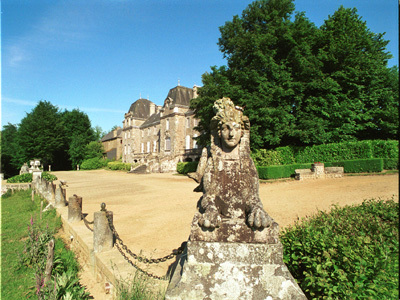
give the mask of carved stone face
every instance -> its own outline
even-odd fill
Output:
[[[223,146],[224,146],[229,149],[235,148],[239,143],[242,136],[242,132],[240,124],[238,124],[234,122],[226,122],[221,126],[220,133],[222,141]]]

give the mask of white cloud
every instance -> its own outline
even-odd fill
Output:
[[[11,98],[7,97],[3,97],[0,99],[4,102],[20,105],[25,106],[36,106],[38,102],[26,100]]]

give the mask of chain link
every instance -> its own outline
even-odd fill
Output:
[[[91,232],[95,231],[91,228],[90,228],[89,224],[94,224],[94,221],[90,222],[86,220],[86,215],[84,214],[82,214],[82,217],[85,225]]]
[[[123,251],[118,244],[119,243],[115,243],[115,245],[118,250],[125,259],[126,260],[135,268],[139,271],[150,277],[155,278],[153,279],[164,280],[168,280],[168,276],[167,275],[163,276],[158,276],[154,274],[148,272],[144,270],[137,265],[133,262],[127,256]]]
[[[115,246],[124,258],[134,267],[141,272],[145,274],[150,277],[161,280],[166,280],[169,278],[166,276],[161,277],[148,272],[142,269],[130,260],[126,253],[130,255],[134,259],[138,260],[140,262],[147,264],[155,264],[163,262],[172,259],[176,256],[182,254],[186,246],[186,242],[183,242],[179,248],[172,251],[172,253],[163,257],[155,259],[151,259],[140,256],[132,252],[125,244],[120,237],[113,224],[112,220],[108,214],[106,209],[105,209],[108,222],[111,230],[116,240]]]

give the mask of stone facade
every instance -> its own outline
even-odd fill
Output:
[[[177,163],[181,161],[191,161],[196,159],[201,156],[194,137],[200,135],[193,129],[197,124],[198,120],[194,118],[194,112],[189,108],[191,99],[197,97],[197,87],[191,88],[178,86],[170,90],[164,102],[163,106],[158,106],[149,100],[145,99],[139,99],[133,103],[126,114],[123,122],[122,135],[122,161],[128,163],[142,163],[147,165],[150,172],[171,172],[176,170]]]
[[[106,135],[101,139],[104,149],[104,156],[109,159],[114,159],[119,160],[122,156],[122,128],[118,127],[117,128],[113,130]]]

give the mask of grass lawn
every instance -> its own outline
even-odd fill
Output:
[[[35,285],[34,270],[21,264],[21,259],[24,249],[24,241],[28,235],[28,228],[31,218],[43,227],[49,226],[50,230],[56,232],[61,225],[61,220],[56,215],[55,210],[51,210],[42,214],[42,220],[40,220],[40,206],[42,199],[35,195],[34,203],[31,200],[31,190],[16,192],[15,194],[7,193],[1,197],[1,291],[1,300],[12,299],[37,299],[34,290]]]

